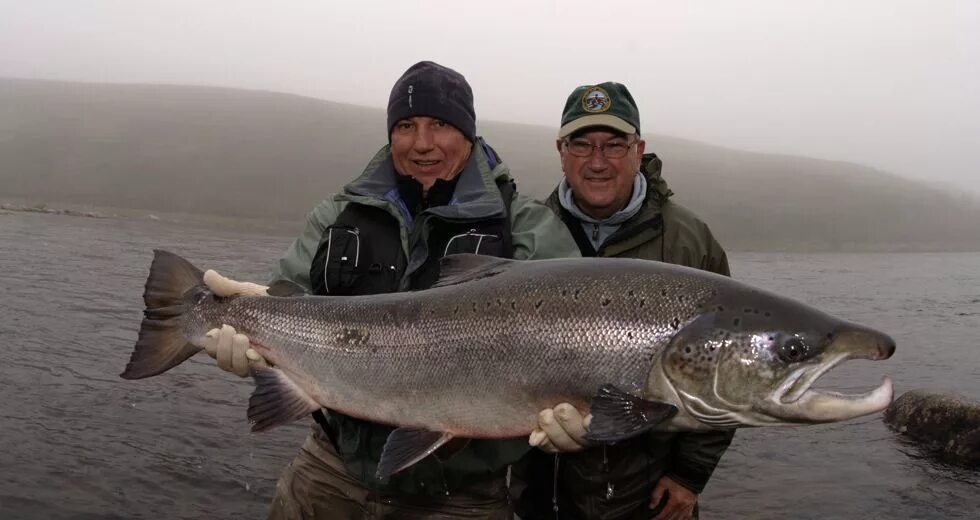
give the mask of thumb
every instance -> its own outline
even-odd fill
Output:
[[[203,278],[204,282],[215,295],[223,297],[236,296],[266,296],[268,287],[250,282],[241,282],[230,279],[221,275],[213,270],[209,270],[204,273]]]

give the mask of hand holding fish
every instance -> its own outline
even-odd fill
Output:
[[[588,426],[592,418],[591,414],[583,417],[575,407],[568,403],[562,403],[552,408],[543,409],[538,415],[538,427],[533,430],[529,438],[529,444],[549,453],[577,452],[585,448],[590,443],[583,438],[587,432]]]
[[[216,360],[219,368],[242,377],[248,376],[250,366],[268,366],[264,358],[251,348],[248,337],[239,333],[232,327],[226,324],[219,328],[214,328],[207,332],[204,347],[207,353]],[[268,294],[268,287],[249,282],[239,282],[225,277],[213,270],[207,270],[203,277],[205,283],[214,294],[221,297],[240,296],[263,296]]]

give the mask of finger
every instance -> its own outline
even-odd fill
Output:
[[[554,414],[558,423],[565,431],[572,440],[583,447],[586,443],[584,439],[586,432],[584,424],[584,419],[577,409],[568,403],[562,403],[554,408]]]
[[[235,329],[228,325],[223,325],[219,334],[216,352],[216,359],[219,367],[226,371],[231,371],[232,363],[231,359],[232,355],[232,351]]]
[[[263,356],[262,356],[252,348],[248,348],[245,353],[250,367],[268,367],[269,365]]]
[[[249,373],[248,359],[246,353],[250,346],[248,338],[242,334],[235,334],[233,338],[232,351],[232,372],[241,377],[246,377]]]
[[[212,357],[212,358],[216,358],[216,351],[219,337],[220,333],[220,329],[216,328],[212,329],[205,334],[205,339],[203,342],[204,348],[208,355]]]
[[[666,489],[659,481],[652,492],[649,506],[651,510],[652,509],[656,508],[660,503],[666,490]]]
[[[540,449],[545,452],[553,454],[558,452],[558,451],[551,442],[545,432],[539,428],[535,428],[529,437],[529,444]]]
[[[574,441],[557,421],[555,417],[553,409],[546,409],[539,413],[539,427],[546,433],[548,438],[557,450],[561,452],[570,452],[579,451],[583,449],[582,445]]]

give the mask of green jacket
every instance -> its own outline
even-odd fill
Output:
[[[277,264],[273,279],[286,279],[310,289],[310,266],[324,232],[337,218],[348,204],[362,204],[381,208],[397,219],[401,228],[401,243],[408,265],[399,290],[409,290],[409,276],[423,264],[430,254],[426,242],[433,229],[445,223],[458,223],[504,216],[505,210],[496,179],[509,179],[509,168],[501,161],[491,170],[487,152],[478,139],[468,164],[460,176],[454,192],[454,203],[428,208],[414,216],[407,215],[401,205],[391,168],[382,167],[390,158],[389,146],[380,150],[357,179],[346,186],[342,192],[322,202],[308,215],[305,228]],[[369,486],[383,493],[419,495],[453,493],[472,483],[502,478],[508,465],[530,451],[526,438],[503,441],[473,440],[442,462],[435,457],[430,457],[385,481],[380,481],[374,476],[382,448],[392,427],[359,420],[332,412],[328,419],[338,432],[337,446],[349,469]],[[513,259],[540,259],[579,256],[578,249],[564,225],[546,206],[516,193],[510,207]]]
[[[672,433],[652,433],[609,446],[593,448],[579,453],[561,455],[559,459],[558,500],[562,518],[650,518],[648,504],[651,492],[657,481],[665,475],[698,494],[702,491],[721,457],[733,438],[734,430],[725,431]],[[603,257],[623,257],[656,260],[692,267],[730,276],[727,256],[706,225],[690,211],[670,200],[672,193],[661,176],[661,160],[651,153],[644,156],[642,170],[647,180],[647,195],[641,210],[605,240],[595,255]],[[511,493],[518,501],[517,511],[523,519],[554,518],[552,508],[555,457],[533,452],[515,467]],[[584,254],[592,254],[592,248],[579,221],[560,206],[557,188],[545,203],[561,217],[580,245]]]

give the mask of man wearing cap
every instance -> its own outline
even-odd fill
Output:
[[[624,85],[609,82],[575,88],[566,103],[556,144],[565,178],[545,202],[567,225],[583,256],[642,258],[688,266],[728,276],[730,272],[726,254],[705,224],[688,210],[669,199],[672,194],[661,175],[661,161],[654,153],[645,153],[645,143],[640,134],[640,117],[634,99]],[[531,442],[554,456],[536,450],[513,469],[512,490],[521,519],[554,518],[556,506],[560,518],[632,519],[636,518],[685,519],[697,514],[697,495],[702,491],[734,435],[734,430],[699,433],[651,433],[613,445],[589,447],[582,437],[587,423],[572,405],[563,404],[539,414],[539,428],[531,437]]]
[[[456,253],[473,253],[520,259],[535,259],[580,256],[574,242],[563,223],[546,207],[516,193],[506,165],[476,132],[472,92],[462,74],[431,62],[421,62],[408,69],[392,88],[387,109],[388,145],[382,147],[358,178],[314,208],[307,218],[306,227],[275,266],[272,280],[292,280],[318,295],[362,295],[424,289],[436,282],[440,257]],[[294,461],[283,471],[275,492],[269,518],[379,519],[384,518],[512,518],[506,487],[507,466],[531,449],[526,439],[506,441],[473,440],[444,447],[412,467],[383,481],[375,476],[382,448],[393,428],[325,409],[315,414],[311,433]],[[249,365],[265,363],[249,346],[247,338],[227,326],[210,332],[209,352],[223,369],[245,376]],[[204,279],[217,295],[266,294],[266,287],[229,280],[209,270]]]

